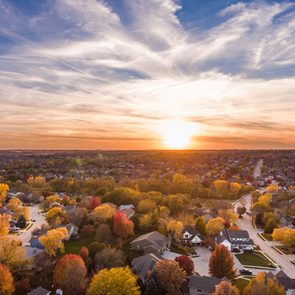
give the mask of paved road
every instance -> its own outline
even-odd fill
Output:
[[[261,171],[263,164],[263,159],[260,159],[257,164],[254,170],[253,175],[253,176],[255,179],[261,176]]]
[[[31,227],[27,230],[25,230],[16,237],[22,242],[23,246],[24,245],[30,241],[32,232],[34,229],[40,226],[44,223],[46,223],[45,218],[42,214],[38,213],[39,209],[40,210],[38,205],[36,205],[29,207],[30,209],[30,218],[36,220]]]
[[[252,238],[255,244],[260,246],[261,250],[263,251],[278,264],[287,275],[295,280],[295,266],[290,262],[295,260],[295,255],[281,255],[271,247],[275,243],[268,241],[263,241],[257,234],[262,232],[262,231],[254,228],[252,224],[252,217],[244,214],[242,219],[238,219],[237,223],[240,228],[248,231],[250,238]],[[247,208],[247,212],[249,212],[251,207],[251,195],[249,194],[242,198],[236,203],[234,205],[234,211],[238,207],[243,205]]]

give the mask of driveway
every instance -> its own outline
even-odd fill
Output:
[[[30,241],[32,233],[33,230],[45,223],[46,223],[45,217],[40,213],[38,212],[40,209],[38,205],[34,205],[34,206],[29,207],[30,211],[30,219],[34,219],[36,220],[31,227],[27,230],[25,230],[18,235],[16,236],[22,243],[24,245]],[[13,236],[15,236],[14,234]]]
[[[295,255],[282,255],[273,249],[274,242],[266,241],[262,240],[258,235],[258,233],[262,233],[263,230],[255,229],[252,224],[252,217],[244,214],[242,219],[238,219],[237,224],[242,230],[247,230],[251,239],[253,239],[254,243],[259,246],[262,251],[266,253],[269,257],[273,259],[290,278],[295,279],[295,266],[290,262],[295,260]],[[234,211],[238,207],[244,205],[249,213],[251,206],[251,194],[247,194],[234,204]]]

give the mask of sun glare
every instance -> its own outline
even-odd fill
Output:
[[[173,120],[169,121],[166,121],[161,124],[160,128],[160,132],[162,136],[164,145],[169,148],[172,149],[183,149],[188,148],[191,143],[191,138],[193,134],[193,128],[192,124],[189,123],[181,120]]]

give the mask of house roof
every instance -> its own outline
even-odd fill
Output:
[[[196,289],[200,289],[204,292],[210,293],[214,293],[216,285],[220,284],[223,280],[215,277],[201,276],[192,276],[189,278],[188,285],[189,289],[193,288]],[[191,291],[190,289],[190,294],[195,294]]]
[[[194,236],[196,236],[198,233],[194,227],[187,225],[189,226],[185,226],[183,230],[184,233],[187,232]]]
[[[45,289],[41,287],[37,287],[39,288],[34,289],[28,293],[26,294],[29,295],[46,295],[50,293],[50,291]]]
[[[167,242],[168,238],[156,231],[154,231],[140,236],[131,242],[131,245],[138,244],[142,246],[150,246],[156,249],[156,250],[160,250],[164,245]]]
[[[289,277],[281,270],[276,275],[271,272],[271,271],[267,273],[267,277],[273,279],[271,278],[276,278],[279,284],[283,286],[285,290],[285,291],[290,290],[295,290],[295,280],[294,280]]]
[[[222,231],[222,233],[226,238],[231,239],[236,239],[240,238],[245,239],[249,239],[249,235],[247,231],[245,230],[228,230],[226,229]]]
[[[148,255],[141,256],[133,259],[132,262],[132,267],[136,274],[137,274],[144,280],[145,280],[149,271],[152,271],[156,263],[161,260],[160,258],[153,254],[146,254]]]

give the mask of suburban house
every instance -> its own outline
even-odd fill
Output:
[[[295,295],[295,280],[288,277],[282,270],[277,273],[278,274],[273,274],[272,272],[268,272],[267,275],[267,277],[272,279],[276,279],[280,285],[284,287],[285,294],[288,295]]]
[[[186,295],[209,295],[214,293],[215,291],[216,286],[221,283],[224,279],[219,279],[215,277],[193,275],[188,279],[185,290],[183,293]]]
[[[238,230],[234,231],[225,229],[221,233],[216,239],[217,243],[221,244],[228,248],[228,250],[232,251],[233,249],[246,250],[250,251],[253,250],[254,243],[252,239],[250,239],[248,232],[245,230]]]
[[[140,278],[144,284],[149,277],[149,276],[152,272],[157,262],[161,260],[158,256],[152,253],[151,253],[133,259],[131,265],[132,265],[132,269],[136,275],[137,274]]]
[[[162,253],[168,249],[170,245],[170,239],[156,231],[154,231],[149,233],[142,235],[138,237],[130,243],[131,249],[134,250],[140,250],[144,251],[145,254],[152,253]]]
[[[185,226],[183,232],[182,239],[182,243],[188,245],[197,246],[195,245],[200,245],[203,243],[203,239],[202,235],[199,234],[194,228],[195,227],[189,226]]]

